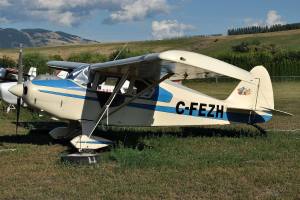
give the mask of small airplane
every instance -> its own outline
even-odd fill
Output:
[[[17,79],[18,79],[15,73],[18,73],[18,70],[14,69],[13,73],[14,71],[13,77],[16,79],[6,79],[8,78],[1,79],[5,82],[1,82],[0,85],[0,99],[9,104],[9,105],[7,108],[7,114],[11,110],[15,109],[15,105],[17,105],[17,97],[9,92],[9,88],[15,85],[17,85]],[[27,74],[24,74],[25,80],[32,80],[36,77],[36,73],[37,69],[35,67],[31,67],[28,72]],[[1,68],[0,70],[3,69],[5,68]],[[23,104],[23,102],[20,103]],[[5,70],[7,70],[6,68]],[[9,74],[8,76],[10,76]],[[2,77],[1,75],[0,77]]]
[[[274,109],[274,102],[272,84],[267,70],[262,66],[256,66],[250,72],[216,59],[203,55],[187,51],[171,50],[160,53],[156,53],[101,63],[92,64],[61,61],[48,61],[48,66],[69,72],[67,79],[53,80],[33,80],[18,84],[8,89],[11,93],[23,99],[25,103],[31,107],[43,110],[53,116],[70,122],[68,127],[61,127],[53,129],[49,134],[56,139],[70,139],[73,146],[80,152],[88,152],[108,146],[112,142],[103,138],[92,136],[98,125],[131,126],[159,126],[163,127],[178,126],[224,125],[239,122],[253,125],[271,120],[272,113],[276,112],[291,115],[285,112]],[[175,82],[188,79],[205,78],[209,74],[221,74],[241,81],[225,100],[221,100],[196,91]],[[109,86],[110,90],[103,89],[104,85]]]
[[[18,69],[7,67],[9,68],[6,68],[0,67],[0,82],[17,82],[18,78]],[[26,75],[26,73],[25,72],[23,76],[24,76],[26,80],[31,80],[36,76],[37,70],[35,67],[31,67]]]
[[[8,106],[6,110],[8,114],[11,110],[16,110],[15,106],[17,105],[17,96],[16,96],[9,92],[9,88],[15,85],[17,85],[18,77],[18,70],[14,68],[0,68],[0,100],[2,100],[8,104]],[[25,72],[23,75],[23,81],[31,80],[49,80],[64,79],[67,77],[68,73],[69,72],[57,70],[55,74],[56,75],[45,74],[37,76],[37,68],[35,67],[30,67],[30,68],[27,74]],[[21,100],[21,105],[25,106],[26,108],[26,104]],[[19,57],[19,59],[24,59],[21,57]]]
[[[17,81],[17,78],[18,70],[13,68],[5,68],[1,67],[0,70],[0,78],[1,82],[10,81]]]

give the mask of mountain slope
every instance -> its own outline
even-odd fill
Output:
[[[78,36],[62,32],[59,31],[55,32],[49,30],[41,29],[24,29],[20,30],[9,28],[5,28],[7,29],[0,29],[0,48],[13,48],[17,47],[21,43],[26,47],[35,47],[52,46],[72,44],[88,44],[97,43],[97,41],[94,41],[82,38]]]

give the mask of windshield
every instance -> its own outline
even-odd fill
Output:
[[[85,86],[87,85],[89,80],[88,81],[89,71],[89,66],[85,65],[86,66],[83,66],[75,70],[72,73],[71,72],[67,78],[73,80],[81,85]]]

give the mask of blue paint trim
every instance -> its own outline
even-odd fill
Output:
[[[231,112],[227,112],[226,114],[229,121],[234,122],[245,123],[249,123],[249,114],[251,113],[247,113]],[[271,115],[261,115],[253,113],[251,116],[250,121],[251,119],[251,123],[263,123],[268,121],[272,119],[272,115],[273,114],[269,113]]]
[[[98,101],[98,98],[94,97],[83,96],[81,95],[69,94],[65,93],[57,92],[46,90],[39,90],[40,92],[50,94],[61,96],[70,97],[74,98],[81,99],[91,100]]]
[[[86,91],[86,89],[82,87],[81,87],[72,81],[67,79],[64,79],[60,80],[33,80],[32,83],[39,86],[43,86],[57,88],[69,90],[84,91]]]
[[[223,118],[222,118],[218,116],[218,118],[213,117],[201,116],[198,115],[199,110],[193,110],[192,115],[189,114],[190,110],[185,109],[183,115],[187,116],[200,117],[212,119],[224,120],[233,122],[248,123],[249,117],[249,115],[244,113],[240,113],[226,112],[223,113]],[[145,104],[135,103],[131,103],[127,106],[143,109],[156,111],[168,113],[177,114],[176,109],[175,107],[163,106]],[[254,120],[252,117],[252,122],[255,123],[262,123],[271,120],[272,116],[273,115],[258,115],[258,114],[254,116]],[[201,112],[206,115],[207,115],[209,111],[208,110]],[[217,115],[215,111],[214,111],[210,113],[213,115]]]
[[[260,115],[264,118],[264,122],[267,122],[271,120],[272,119],[272,115],[270,112],[270,115]]]
[[[163,106],[153,105],[145,104],[135,103],[131,103],[127,106],[134,107],[144,109],[157,111],[169,113],[177,114],[176,109],[175,107]],[[190,115],[190,110],[187,110],[185,109],[183,114],[180,115],[182,115],[198,117],[204,117],[206,116],[198,116],[199,110],[193,110],[192,115]],[[223,118],[220,117],[216,118],[211,118],[212,119],[216,119],[227,120],[227,117],[225,113],[223,113]],[[203,114],[207,115],[209,111],[207,109],[206,111],[202,111]],[[214,111],[210,114],[214,115],[217,113]],[[205,117],[208,118],[210,118],[211,117]]]
[[[43,86],[55,88],[70,90],[82,91],[86,91],[88,89],[81,87],[72,81],[67,79],[63,79],[61,80],[33,80],[32,83],[39,86]],[[158,87],[155,88],[155,91],[153,95],[150,100],[156,101],[169,103],[172,99],[173,98],[173,94],[163,88],[158,86]],[[89,92],[96,92],[91,90],[90,90]]]
[[[158,87],[155,88],[155,91],[152,98],[153,101],[156,101],[168,103],[171,102],[172,98],[173,98],[173,94],[168,91],[167,90],[163,88],[158,86]]]
[[[269,121],[272,119],[272,114],[270,111],[270,115],[258,115],[258,114],[256,115],[260,117],[260,120],[256,120],[258,119],[258,117],[255,117],[254,121],[255,119],[256,121],[254,123],[268,122]]]

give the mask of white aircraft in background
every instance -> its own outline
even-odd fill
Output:
[[[17,105],[17,97],[9,92],[8,90],[13,86],[17,85],[17,79],[18,81],[17,75],[18,71],[14,69],[15,70],[9,69],[1,68],[0,79],[6,82],[0,83],[0,99],[9,104],[9,105],[7,108],[7,114],[11,110],[15,109],[15,105]],[[31,67],[28,72],[27,74],[24,74],[25,80],[29,80],[29,81],[33,80],[36,76],[37,74],[37,70],[35,67]],[[23,104],[22,100],[21,103],[22,104]],[[10,77],[12,78],[7,78]]]
[[[17,105],[17,96],[13,95],[9,90],[12,86],[17,85],[17,79],[18,81],[17,75],[18,71],[14,69],[14,70],[10,69],[10,67],[8,72],[5,68],[1,68],[0,71],[4,73],[0,73],[0,79],[3,80],[7,80],[4,82],[0,83],[0,99],[9,104],[9,105],[6,110],[8,114],[11,110],[14,110],[16,105]],[[24,74],[25,78],[25,81],[30,80],[30,81],[35,80],[51,80],[64,79],[68,76],[68,72],[64,71],[58,71],[56,75],[52,75],[46,74],[37,76],[37,68],[33,67],[31,67],[28,72],[27,74]],[[21,104],[26,107],[26,103],[25,105],[21,99]],[[14,72],[13,75],[7,75],[12,72]],[[8,77],[14,77],[10,79],[5,78]],[[1,70],[1,69],[5,69],[6,70]]]
[[[262,66],[256,66],[250,72],[216,59],[192,52],[172,50],[159,53],[149,54],[130,58],[95,64],[80,63],[59,61],[50,61],[48,66],[71,72],[66,79],[54,80],[32,80],[12,87],[8,90],[17,96],[22,98],[28,106],[42,110],[57,118],[70,121],[69,126],[56,128],[49,133],[55,139],[64,138],[72,139],[71,144],[81,152],[91,151],[108,146],[111,142],[103,138],[92,136],[98,125],[133,126],[191,126],[214,125],[224,125],[236,122],[250,124],[264,123],[272,119],[272,112],[288,113],[274,109],[274,102],[272,84],[267,70]],[[241,81],[226,100],[221,100],[196,91],[179,84],[172,82],[172,80],[179,80],[201,78],[210,73],[215,73],[237,79]],[[104,85],[110,85],[110,91],[103,89]],[[78,132],[78,125],[82,126]],[[128,86],[123,87],[126,81]]]

